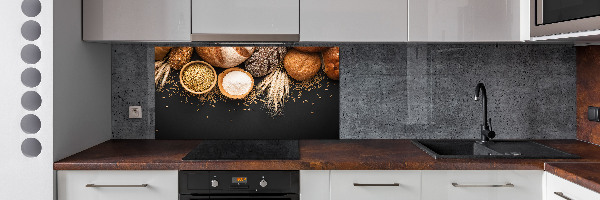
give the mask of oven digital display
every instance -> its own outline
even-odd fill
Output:
[[[232,177],[232,183],[237,184],[235,183],[239,184],[241,183],[246,184],[247,182],[247,177]]]

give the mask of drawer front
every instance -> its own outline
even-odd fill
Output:
[[[331,173],[330,186],[331,196],[331,200],[390,200],[395,199],[412,200],[416,200],[420,199],[421,171],[371,171],[367,170],[355,171],[347,171],[333,170]]]
[[[464,170],[460,171],[456,170],[450,170],[436,171],[423,171],[423,186],[422,191],[424,200],[482,200],[515,199],[542,200],[542,181],[543,171],[529,170]]]
[[[114,171],[96,170],[70,170],[66,171],[57,171],[57,180],[58,200],[130,200],[134,199],[155,200],[178,200],[178,190],[177,171],[173,170],[147,171],[125,171],[118,170]],[[95,187],[85,186],[93,183]],[[144,188],[142,184],[148,184]]]
[[[546,172],[546,189],[545,193],[546,197],[545,200],[564,200],[568,199],[575,200],[583,200],[600,199],[600,194],[588,189],[574,183],[561,178],[555,175]]]

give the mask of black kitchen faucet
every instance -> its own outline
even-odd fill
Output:
[[[478,83],[476,87],[476,91],[474,99],[476,101],[482,98],[480,96],[480,91],[483,100],[482,101],[482,105],[483,111],[482,115],[483,119],[483,123],[481,125],[481,141],[478,142],[484,143],[488,142],[495,137],[495,132],[492,130],[491,125],[491,118],[489,119],[489,123],[488,125],[487,110],[487,96],[485,87],[483,83]]]

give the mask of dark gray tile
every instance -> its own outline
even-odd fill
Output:
[[[152,78],[153,76],[153,57],[148,57],[154,51],[146,45],[139,44],[133,45],[112,45],[112,131],[114,139],[154,139],[154,94]],[[142,119],[128,119],[128,106],[142,106]]]
[[[406,73],[406,45],[404,44],[359,44],[341,46],[340,52],[342,76],[346,74],[355,75],[381,75],[404,74]]]
[[[500,139],[550,139],[575,138],[576,125],[575,120],[576,93],[575,84],[575,50],[571,45],[553,44],[339,44],[341,48],[340,113],[340,137],[344,139],[358,139],[425,138],[434,139],[479,138],[479,125],[481,121],[481,103],[473,100],[475,85],[479,82],[485,83],[488,90],[489,102],[489,117],[493,119],[493,126]],[[152,44],[114,44],[113,49],[113,139],[154,138],[154,97]],[[127,119],[127,107],[131,105],[142,105],[144,109],[144,119]]]

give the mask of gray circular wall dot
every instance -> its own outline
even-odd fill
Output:
[[[40,37],[41,33],[41,27],[39,23],[35,21],[31,20],[29,20],[22,25],[21,29],[21,33],[23,37],[27,40],[32,41],[36,40]]]
[[[38,15],[41,11],[41,4],[39,0],[24,0],[22,3],[21,7],[22,11],[26,16],[30,17],[34,17]]]
[[[41,152],[42,148],[41,144],[37,139],[33,138],[27,138],[22,142],[21,149],[22,153],[27,157],[37,157]]]
[[[41,128],[41,121],[37,116],[32,114],[28,114],[23,117],[20,124],[23,131],[28,134],[34,134],[38,132]]]
[[[24,62],[28,64],[34,64],[38,62],[41,58],[41,53],[40,48],[35,45],[31,44],[27,44],[29,45],[24,46],[21,51],[21,57]]]
[[[21,103],[24,109],[25,108],[27,110],[32,111],[36,110],[41,106],[42,100],[40,95],[36,92],[32,91],[29,91],[24,93],[21,99]]]
[[[40,71],[34,68],[28,68],[24,70],[21,75],[21,80],[24,85],[31,88],[35,87],[39,85],[41,81],[41,75]]]

